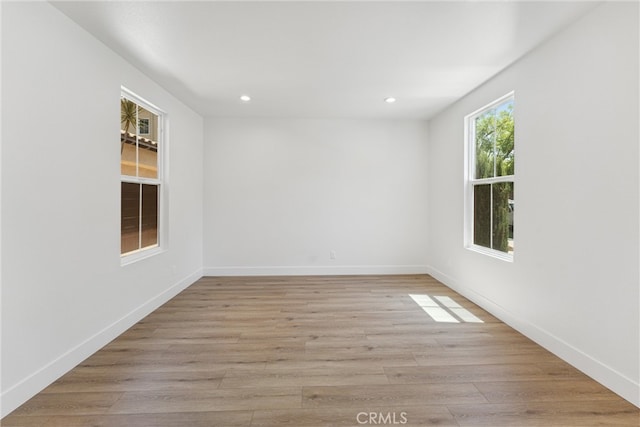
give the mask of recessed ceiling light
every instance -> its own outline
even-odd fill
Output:
[[[241,95],[240,98],[241,101],[245,102],[249,102],[251,99],[251,97],[247,95]]]
[[[388,97],[384,99],[385,102],[390,104],[396,102],[396,98],[392,97]]]

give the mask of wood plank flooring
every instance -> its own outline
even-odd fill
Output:
[[[284,426],[307,427],[377,425],[438,426],[640,426],[640,410],[430,277],[423,275],[399,276],[203,278],[13,412],[0,422],[2,426],[66,427],[85,426],[115,427]],[[447,323],[434,321],[409,295],[448,296],[484,323]]]

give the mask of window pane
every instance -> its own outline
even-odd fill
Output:
[[[136,124],[138,112],[138,108],[136,103],[121,97],[121,130],[120,134],[121,142],[121,175],[137,176],[136,167],[137,160],[136,157]]]
[[[514,129],[513,106],[513,100],[510,100],[496,107],[496,143],[495,147],[496,169],[496,175],[501,176],[514,175]]]
[[[485,185],[477,185],[473,187],[474,191],[474,244],[477,245],[489,248],[491,247],[491,185],[487,184]]]
[[[476,117],[474,121],[475,137],[475,179],[489,178],[497,176],[514,175],[514,134],[513,99],[511,99]]]
[[[150,132],[150,119],[148,118],[139,118],[139,135],[148,135]]]
[[[141,229],[142,248],[148,247],[158,244],[158,197],[159,186],[143,184],[142,187],[142,231]]]
[[[495,110],[491,110],[475,118],[475,178],[477,179],[494,177],[494,139],[496,118],[495,114]]]
[[[514,185],[512,182],[495,183],[492,190],[493,198],[493,249],[509,253],[513,253],[513,207]]]
[[[149,111],[144,108],[139,106],[138,111],[139,128],[140,132],[138,139],[138,172],[140,177],[151,178],[158,178],[158,126],[158,116]],[[143,136],[143,131],[148,131]]]
[[[133,251],[139,249],[139,236],[140,204],[140,184],[127,183],[123,182],[121,185],[121,254]]]

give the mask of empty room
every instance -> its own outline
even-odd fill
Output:
[[[148,426],[284,426],[307,427],[376,425],[439,426],[639,426],[640,418],[640,5],[634,1],[123,1],[1,1],[0,285],[0,426]]]

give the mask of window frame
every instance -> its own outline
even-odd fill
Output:
[[[485,113],[510,100],[515,104],[515,91],[512,91],[467,115],[464,119],[464,190],[465,194],[464,199],[464,247],[472,251],[487,255],[501,260],[514,262],[515,250],[511,253],[500,251],[492,248],[474,244],[474,190],[475,186],[480,185],[503,183],[512,183],[515,191],[516,175],[495,176],[495,163],[494,166],[494,176],[489,178],[475,178],[476,174],[476,148],[475,119]],[[513,224],[515,224],[515,209],[512,214],[513,216]],[[514,130],[516,126],[515,111],[514,108]],[[514,158],[515,160],[516,145],[514,140]],[[491,217],[493,217],[493,208],[491,211]],[[514,242],[515,240],[515,228],[514,230]]]
[[[165,163],[167,140],[167,134],[166,129],[168,124],[167,113],[150,102],[121,85],[121,98],[127,99],[157,116],[157,178],[152,178],[136,176],[124,175],[120,171],[120,186],[124,183],[130,183],[144,185],[152,185],[157,186],[157,237],[158,241],[156,245],[150,246],[125,253],[120,253],[121,266],[124,266],[160,253],[166,251],[166,232],[165,228],[166,220],[166,202],[167,198],[166,193],[166,170]],[[136,131],[136,137],[140,137],[139,121],[135,127]],[[122,189],[120,189],[120,212],[122,209]],[[122,224],[120,224],[120,233],[122,234]]]

